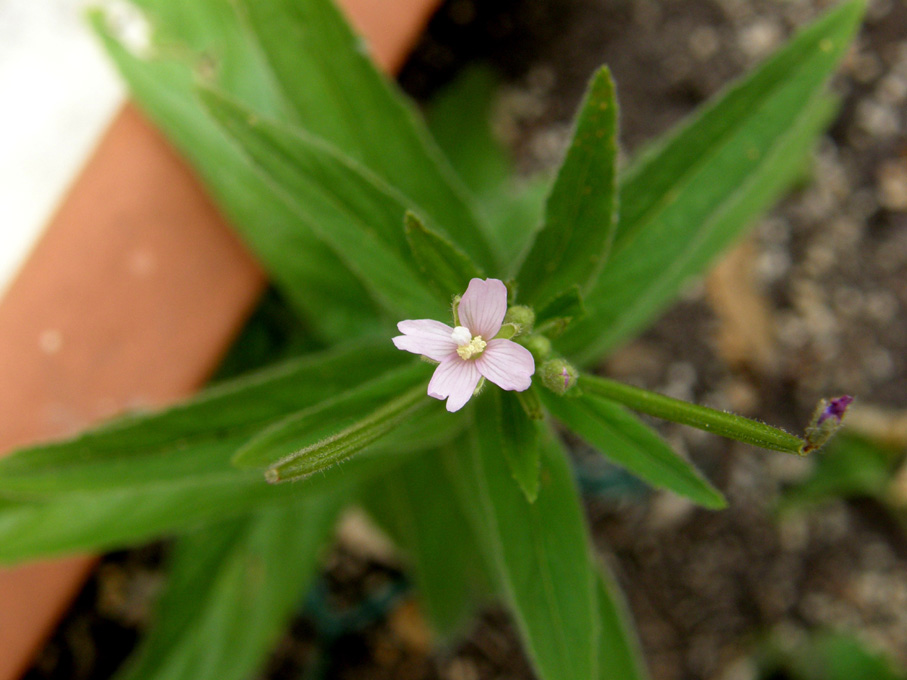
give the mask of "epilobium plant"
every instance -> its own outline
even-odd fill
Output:
[[[594,375],[591,369],[607,352],[643,329],[680,290],[801,174],[810,149],[836,108],[823,86],[855,33],[864,4],[857,0],[842,3],[618,173],[616,96],[607,67],[595,73],[577,116],[573,138],[554,180],[514,192],[503,157],[490,141],[484,117],[486,81],[469,77],[436,104],[426,125],[368,58],[329,0],[136,0],[153,29],[150,49],[132,54],[96,13],[95,25],[138,100],[195,166],[294,313],[290,336],[304,340],[273,349],[265,368],[212,388],[186,403],[160,413],[126,418],[72,440],[32,448],[0,461],[0,558],[8,562],[74,551],[121,547],[164,535],[179,535],[156,626],[124,678],[244,678],[252,674],[314,576],[318,553],[343,507],[362,505],[407,556],[426,614],[439,636],[453,636],[478,602],[491,593],[505,599],[540,679],[643,678],[645,672],[612,580],[594,555],[559,428],[567,429],[646,482],[713,509],[726,504],[718,490],[630,410],[640,411],[778,451],[798,453],[820,446],[840,424],[849,398],[838,397],[819,409],[805,439],[747,419],[669,398]],[[229,365],[255,364],[251,345],[241,339]],[[452,326],[439,322],[453,303]]]

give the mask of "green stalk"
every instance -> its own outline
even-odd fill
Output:
[[[805,441],[780,429],[740,416],[694,404],[604,378],[582,375],[578,382],[583,392],[616,402],[635,410],[666,420],[690,426],[728,438],[765,448],[782,452],[800,454]]]

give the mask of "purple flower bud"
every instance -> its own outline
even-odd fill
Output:
[[[845,395],[830,399],[821,399],[815,410],[810,424],[806,429],[805,436],[806,441],[801,449],[801,453],[805,454],[823,447],[841,427],[843,419],[849,406],[854,400],[852,396]]]
[[[563,395],[574,386],[577,380],[578,374],[575,368],[562,359],[553,359],[545,362],[542,366],[540,373],[543,384],[549,389],[559,395]]]
[[[842,419],[847,409],[853,400],[853,396],[844,395],[828,401],[818,418],[817,425],[821,425],[825,421],[830,418],[834,418],[839,424]]]

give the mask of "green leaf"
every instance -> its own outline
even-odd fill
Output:
[[[907,680],[907,669],[881,653],[856,633],[826,630],[808,632],[803,639],[792,644],[790,636],[776,635],[763,645],[757,657],[761,678],[782,677],[794,680]]]
[[[369,333],[377,318],[364,288],[311,229],[277,198],[272,188],[204,110],[194,92],[197,86],[196,67],[214,56],[219,66],[217,84],[236,98],[255,106],[263,114],[288,119],[265,66],[253,43],[245,38],[231,5],[220,0],[198,0],[192,3],[143,0],[149,11],[154,41],[153,56],[141,57],[132,53],[115,38],[100,10],[91,13],[92,24],[108,53],[129,85],[133,97],[193,165],[223,211],[269,272],[270,276],[296,310],[304,314],[310,326],[323,337],[336,340]]]
[[[511,179],[513,168],[506,150],[493,136],[491,127],[492,103],[498,84],[497,79],[492,69],[486,66],[473,66],[465,69],[431,101],[427,113],[427,122],[432,135],[453,167],[469,189],[481,201],[487,200]]]
[[[575,284],[584,292],[594,283],[607,257],[616,227],[617,199],[616,177],[617,139],[617,103],[612,79],[608,67],[602,67],[593,77],[578,116],[572,141],[554,184],[547,203],[544,225],[538,233],[517,277],[520,299],[526,303],[543,302]]]
[[[186,535],[176,542],[170,559],[167,586],[156,606],[154,622],[137,653],[127,661],[125,668],[115,676],[115,680],[244,680],[256,673],[312,582],[320,549],[329,537],[339,507],[339,497],[264,509],[248,517]]]
[[[411,361],[402,367],[382,374],[340,393],[280,419],[258,432],[236,452],[231,461],[236,467],[263,469],[270,466],[293,451],[307,447],[355,423],[363,413],[374,409],[418,383],[425,384],[428,379],[429,365]]]
[[[494,96],[497,90],[497,81],[490,68],[477,66],[467,68],[432,100],[427,112],[429,128],[454,168],[474,195],[479,209],[486,217],[490,230],[489,235],[503,263],[512,263],[524,252],[541,219],[542,211],[550,186],[548,177],[518,177],[509,152],[495,137],[491,129]]]
[[[865,4],[860,0],[844,3],[801,33],[762,66],[712,101],[690,120],[634,163],[621,179],[621,215],[609,263],[585,300],[590,315],[571,327],[559,343],[559,348],[577,361],[587,364],[637,332],[668,304],[690,277],[703,271],[716,254],[729,245],[755,216],[762,212],[801,175],[804,158],[833,112],[828,98],[821,96],[822,88],[851,41]]]
[[[196,76],[203,73],[245,101],[256,103],[260,110],[286,117],[290,112],[271,78],[267,78],[267,64],[254,42],[249,40],[232,4],[211,0],[199,0],[189,3],[172,0],[130,0],[130,4],[144,13],[144,18],[149,22],[151,45],[147,51],[138,50],[137,56],[162,62],[179,58],[185,61],[186,70],[197,69]],[[115,12],[111,18],[117,28]]]
[[[450,304],[452,297],[465,291],[472,278],[483,278],[484,274],[468,257],[447,239],[429,228],[413,212],[407,212],[404,219],[406,237],[411,251],[421,273],[445,304]]]
[[[499,442],[513,478],[519,486],[529,503],[534,503],[538,496],[540,480],[541,458],[539,439],[540,422],[529,418],[521,403],[517,394],[495,390],[486,400],[492,403],[486,405],[492,412],[489,417],[495,418],[499,434]]]
[[[579,378],[579,387],[585,392],[656,417],[694,427],[721,436],[764,448],[789,453],[800,454],[805,444],[804,440],[772,426],[734,414],[702,406],[601,377],[584,375]]]
[[[377,342],[359,342],[339,349],[315,354],[236,379],[205,391],[185,402],[153,414],[127,416],[71,439],[36,446],[21,450],[0,460],[0,493],[15,492],[41,494],[96,490],[105,488],[150,485],[164,481],[181,482],[187,475],[229,472],[220,469],[242,442],[269,424],[320,402],[327,395],[347,390],[404,363],[411,364],[411,358],[395,349],[388,340]]]
[[[485,268],[494,269],[496,262],[482,227],[466,198],[466,193],[407,100],[375,68],[362,49],[361,39],[354,35],[332,3],[327,0],[243,0],[240,5],[280,88],[304,127],[314,134],[327,140],[413,200],[431,220],[457,236],[468,253]]]
[[[549,431],[541,437],[541,484],[537,500],[530,505],[512,479],[510,469],[500,452],[506,447],[495,416],[489,409],[476,409],[476,425],[470,432],[469,461],[458,470],[481,516],[482,536],[490,563],[496,567],[497,579],[507,598],[530,658],[541,680],[582,680],[598,677],[598,614],[595,578],[585,523],[571,469],[565,455]]]
[[[367,170],[325,143],[301,131],[258,119],[254,113],[214,92],[203,90],[201,95],[210,112],[249,156],[280,197],[300,219],[322,238],[360,279],[383,307],[399,318],[425,318],[437,311],[437,303],[413,265],[402,225],[405,212],[415,205]]]
[[[815,647],[797,660],[806,680],[849,680],[860,678],[875,680],[907,680],[907,670],[901,665],[896,665],[888,656],[873,648],[855,635],[828,632],[823,635],[818,635],[811,641]],[[813,661],[812,667],[807,667],[807,659]],[[817,673],[820,669],[825,672]]]
[[[577,286],[573,286],[550,299],[537,313],[535,329],[537,333],[543,334],[550,338],[556,337],[563,333],[574,319],[581,319],[586,313],[582,298]]]
[[[488,200],[483,203],[492,230],[503,258],[510,265],[506,270],[508,278],[513,279],[521,256],[529,248],[535,233],[541,224],[544,207],[550,190],[551,182],[550,177],[538,175],[528,178],[514,177],[495,194],[493,200]]]
[[[430,401],[426,411],[421,411],[419,417],[407,419],[396,429],[371,445],[369,451],[377,455],[394,455],[402,453],[406,454],[431,450],[448,443],[459,435],[468,423],[466,419],[452,416],[444,408],[433,408]]]
[[[53,494],[45,498],[26,499],[0,498],[0,564],[77,552],[99,551],[125,547],[244,514],[254,509],[302,498],[310,499],[335,496],[375,475],[388,472],[408,457],[403,451],[396,456],[366,452],[301,484],[276,486],[265,484],[259,472],[231,469],[228,460],[236,445],[228,442],[222,448],[216,472],[194,473],[183,478],[150,483],[107,487],[95,490]]]
[[[463,515],[458,499],[449,479],[439,451],[431,450],[408,461],[390,474],[378,478],[365,489],[363,499],[366,509],[410,559],[410,566],[429,620],[441,637],[448,638],[459,631],[477,606],[477,600],[487,589],[484,564],[475,558],[479,551],[471,525]]]
[[[785,490],[779,504],[781,511],[807,508],[833,500],[858,497],[867,497],[883,499],[891,481],[893,464],[896,457],[889,451],[863,438],[845,433],[840,436],[818,455],[813,457],[815,468],[808,479]]]
[[[600,657],[598,679],[603,680],[647,680],[648,676],[642,654],[625,601],[611,573],[604,565],[599,565],[597,583],[596,581],[599,612],[599,653]]]
[[[703,478],[693,465],[680,457],[652,430],[617,404],[588,394],[569,400],[542,389],[541,395],[547,408],[555,418],[605,456],[655,487],[671,490],[707,508],[718,509],[727,506],[723,496]]]
[[[280,423],[258,435],[243,448],[249,457],[264,457],[269,453],[273,456],[284,456],[265,469],[265,478],[272,483],[302,479],[331,467],[351,457],[394,430],[407,420],[416,418],[434,404],[429,401],[423,385],[419,385],[389,400],[352,424],[342,429],[331,428],[331,435],[309,444],[312,434],[309,427],[310,421],[306,412],[302,418],[292,418]]]
[[[816,649],[807,655],[814,660],[821,659],[818,663],[806,671],[813,674],[819,667],[827,673],[814,676],[815,680],[851,680],[857,678],[863,678],[875,680],[907,680],[907,670],[901,665],[895,664],[892,659],[855,636],[838,633],[828,633],[815,641]],[[802,666],[805,659],[800,659]],[[803,676],[809,680],[809,675]]]
[[[346,464],[302,484],[276,488],[264,483],[260,471],[239,471],[229,465],[230,458],[249,437],[270,422],[320,400],[326,392],[342,391],[398,361],[413,362],[385,340],[379,345],[358,343],[352,347],[319,354],[213,388],[187,403],[150,416],[134,416],[70,440],[33,448],[4,460],[0,478],[0,561],[5,562],[82,550],[94,550],[120,547],[248,512],[266,504],[284,503],[295,498],[334,495],[366,478],[393,468],[414,450],[407,439],[388,449],[365,452]],[[435,422],[433,432],[442,430]]]

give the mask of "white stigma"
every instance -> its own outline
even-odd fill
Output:
[[[451,339],[455,341],[460,346],[468,345],[472,339],[472,333],[465,327],[461,326],[457,326],[451,334]]]

